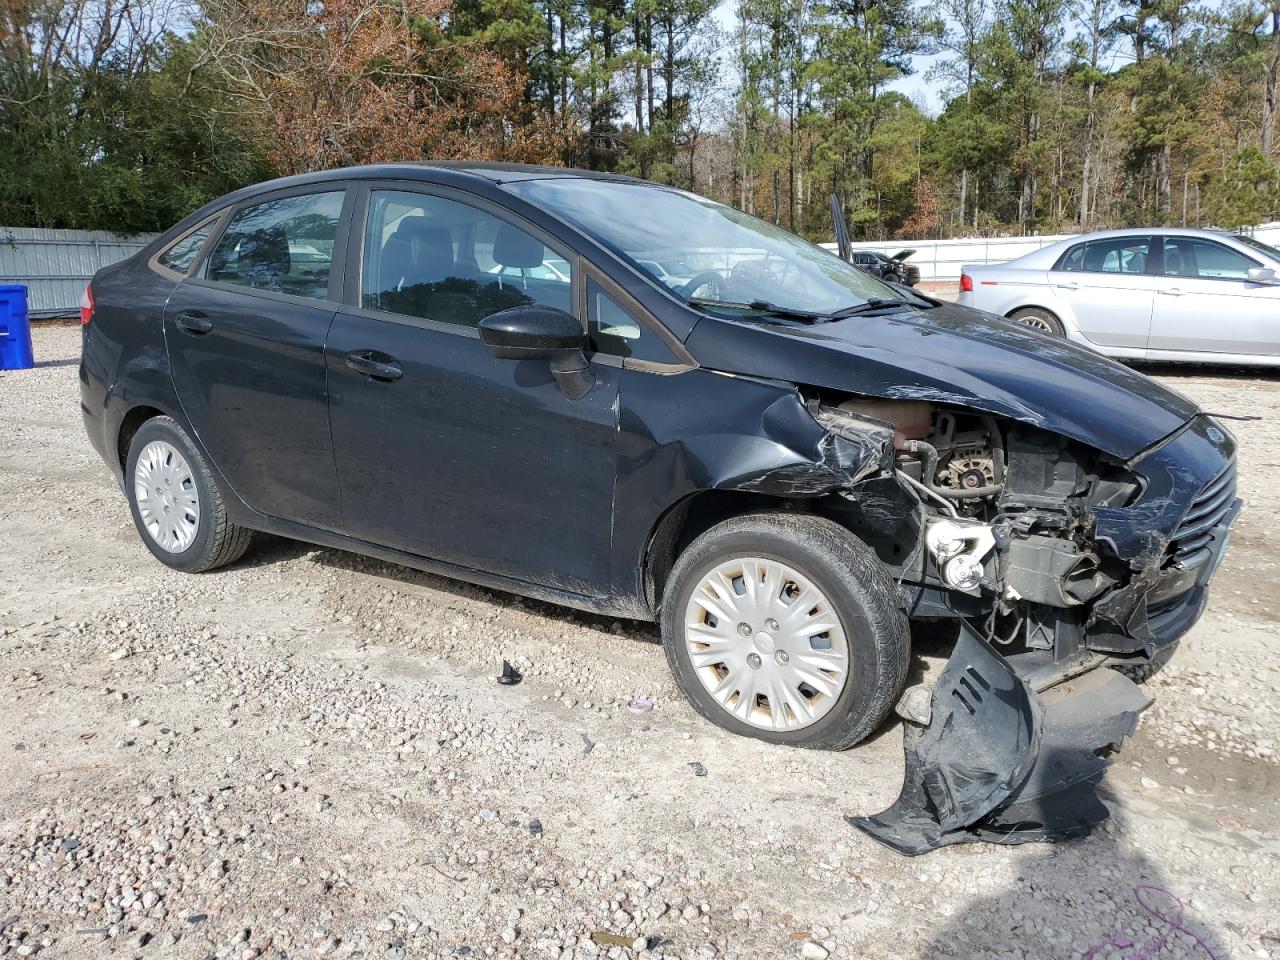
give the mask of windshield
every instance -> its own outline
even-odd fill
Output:
[[[575,225],[686,300],[705,306],[720,303],[763,306],[824,315],[877,298],[896,298],[896,291],[818,246],[736,209],[681,191],[635,183],[577,178],[554,178],[510,182],[504,188]]]
[[[1260,251],[1277,260],[1280,260],[1280,250],[1252,237],[1241,235],[1237,235],[1236,239]]]

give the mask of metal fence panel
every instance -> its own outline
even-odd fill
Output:
[[[61,230],[37,228],[0,227],[0,283],[16,283],[27,285],[30,314],[33,318],[76,314],[85,285],[99,269],[126,258],[141,250],[155,235],[149,234],[127,237],[104,231]]]

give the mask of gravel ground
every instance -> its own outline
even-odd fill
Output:
[[[1280,383],[1274,375],[1161,368],[1153,372],[1216,412],[1264,417],[1240,424],[1242,494],[1249,500],[1207,614],[1150,689],[1157,700],[1105,783],[1113,819],[1090,839],[1054,845],[952,847],[918,859],[901,859],[845,825],[843,815],[878,811],[896,796],[902,773],[900,728],[893,723],[862,747],[841,755],[793,751],[727,735],[698,718],[674,689],[652,626],[596,618],[453,583],[343,553],[262,537],[245,561],[218,573],[190,577],[162,568],[139,543],[124,500],[83,435],[77,404],[78,327],[39,327],[36,370],[0,374],[0,956],[236,958],[276,957],[855,958],[1280,957],[1280,801],[1277,797],[1280,591],[1270,525],[1280,519]],[[504,656],[526,675],[518,687],[493,682]],[[635,694],[653,697],[656,709],[638,717],[625,708]]]

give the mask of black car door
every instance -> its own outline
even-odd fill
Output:
[[[592,390],[576,401],[564,396],[544,361],[497,360],[479,340],[477,324],[486,315],[521,303],[554,306],[578,315],[575,256],[551,237],[499,207],[456,190],[400,186],[365,190],[351,242],[364,238],[360,270],[361,288],[350,293],[334,322],[327,347],[332,431],[341,488],[344,526],[350,535],[425,557],[588,596],[607,590],[615,469],[617,368],[599,365]]]
[[[330,267],[344,263],[343,225],[346,190],[330,184],[251,201],[230,212],[223,230],[193,272],[171,294],[164,312],[164,333],[174,383],[185,416],[217,468],[245,503],[266,515],[338,529],[339,499],[329,426],[324,344],[341,292],[341,270]]]

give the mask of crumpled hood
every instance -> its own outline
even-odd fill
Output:
[[[698,322],[685,344],[701,366],[881,398],[917,399],[954,404],[1007,417],[1077,440],[1124,461],[1179,428],[1200,410],[1192,401],[1126,366],[1057,337],[1042,334],[1021,325],[957,305],[947,304],[927,310],[853,317],[829,323],[749,322],[706,316]]]

